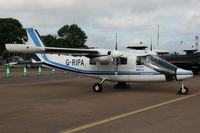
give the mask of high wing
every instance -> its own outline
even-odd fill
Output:
[[[80,49],[66,48],[59,48],[49,47],[45,47],[45,52],[48,53],[66,53],[79,54],[77,53],[84,54],[97,54],[100,53],[96,50],[86,49]]]
[[[73,56],[85,56],[94,59],[94,60],[103,62],[106,61],[113,61],[113,59],[120,57],[124,54],[119,51],[115,50],[91,49],[69,48],[48,47],[45,47],[45,46],[41,40],[40,37],[39,33],[35,29],[31,28],[27,28],[26,31],[27,31],[28,41],[26,44],[6,44],[6,49],[10,52],[17,53],[34,54],[32,53],[54,54],[69,54]]]

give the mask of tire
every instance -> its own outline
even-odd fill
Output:
[[[101,93],[103,88],[102,85],[99,83],[95,83],[93,87],[93,91],[96,92],[100,93],[100,91]]]
[[[189,89],[186,87],[182,88],[182,86],[177,93],[178,94],[184,95],[188,94]]]

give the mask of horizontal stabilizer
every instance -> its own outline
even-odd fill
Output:
[[[31,45],[19,44],[7,44],[5,45],[7,50],[12,53],[23,53],[27,54],[36,53],[43,53],[45,51],[44,48],[33,46],[35,45]]]
[[[16,44],[6,44],[6,48],[9,52],[16,53],[24,53],[28,54],[37,53],[53,53],[58,54],[60,53],[82,55],[94,54],[98,54],[98,51],[96,50],[86,49],[82,49],[68,48],[64,48],[48,47],[37,47],[33,45]]]
[[[16,66],[23,65],[27,65],[38,66],[42,66],[40,65],[44,64],[44,62],[12,62],[10,63],[4,64],[9,66],[13,65]]]

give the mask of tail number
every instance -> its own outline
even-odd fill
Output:
[[[84,62],[83,59],[70,59],[72,60],[66,59],[66,65],[69,66],[69,65],[74,66],[84,66]]]

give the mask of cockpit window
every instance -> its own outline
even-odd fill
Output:
[[[177,67],[166,61],[156,56],[151,55],[148,55],[144,56],[138,56],[136,62],[137,65],[144,65],[148,67],[153,69],[162,73],[174,73],[176,71]]]
[[[162,65],[166,65],[166,66],[174,68],[175,66],[168,62],[156,56],[151,55],[148,55],[144,56],[138,56],[137,59],[136,64],[139,65],[143,65],[149,63],[158,64]]]
[[[147,55],[145,56],[138,56],[136,62],[137,65],[145,65],[145,66],[158,72],[165,75],[167,81],[171,81],[175,79],[176,79],[176,73],[177,67],[170,63],[156,56],[151,55]]]
[[[147,62],[151,62],[151,58],[153,57],[150,56],[146,56],[146,60]]]

